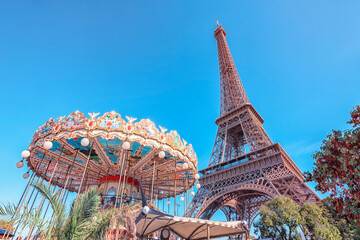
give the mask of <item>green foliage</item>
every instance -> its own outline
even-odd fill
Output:
[[[323,209],[318,206],[314,203],[304,203],[300,210],[300,214],[303,219],[302,225],[307,232],[312,234],[312,238],[315,240],[320,240],[324,239],[329,240],[334,240],[341,239],[340,233],[337,227],[330,224],[329,219],[323,215]]]
[[[345,131],[337,131],[333,130],[332,134],[329,134],[322,144],[320,151],[316,152],[313,156],[315,160],[313,171],[312,173],[308,172],[304,174],[306,181],[315,181],[317,184],[315,188],[323,193],[329,192],[332,203],[338,213],[338,217],[344,218],[347,222],[349,224],[355,221],[360,226],[360,139],[360,104],[351,113],[351,119],[348,123],[353,124],[353,128]]]
[[[355,223],[357,222],[353,221],[350,224],[346,222],[346,220],[339,217],[339,215],[335,209],[331,199],[329,198],[324,198],[318,204],[323,210],[323,215],[327,218],[328,218],[330,224],[336,227],[337,227],[340,232],[341,236],[341,239],[346,240],[360,240],[360,227]]]
[[[54,212],[54,217],[51,219],[41,219],[42,211],[35,209],[29,211],[26,205],[21,212],[17,213],[15,205],[7,204],[0,205],[0,217],[11,220],[11,222],[19,225],[21,229],[34,227],[40,235],[44,236],[46,239],[71,240],[89,240],[102,239],[105,235],[110,226],[113,219],[121,223],[123,218],[114,209],[103,211],[100,208],[100,199],[97,188],[91,188],[83,194],[79,195],[77,199],[73,202],[70,210],[68,214],[66,214],[66,209],[59,196],[51,190],[49,186],[42,183],[33,184],[37,190],[49,203]]]
[[[39,228],[43,227],[44,223],[44,220],[40,218],[40,216],[41,212],[39,212],[35,209],[29,210],[27,204],[23,207],[22,211],[18,211],[16,210],[16,206],[15,204],[5,203],[1,203],[0,206],[0,218],[2,222],[7,222],[9,227],[10,226],[16,225],[21,229],[22,229],[26,227],[26,226],[33,225]]]
[[[312,239],[319,240],[336,240],[341,239],[339,230],[333,225],[329,221],[327,217],[323,215],[323,210],[314,203],[306,203],[301,206],[290,199],[282,196],[278,196],[260,207],[260,214],[261,218],[259,222],[255,224],[255,233],[260,233],[263,238],[265,237],[285,240],[296,240],[301,239],[299,234],[298,229],[302,228],[307,235],[311,235]]]
[[[115,211],[111,210],[103,212],[100,211],[100,198],[98,194],[98,190],[95,188],[90,188],[88,191],[81,195],[73,202],[70,210],[68,216],[65,216],[65,208],[56,194],[52,194],[49,188],[44,185],[34,185],[38,190],[50,203],[54,211],[54,220],[49,225],[45,234],[47,239],[81,240],[86,239],[99,239],[104,236],[110,226],[111,220],[115,213]]]
[[[261,233],[261,237],[271,237],[277,239],[283,239],[294,240],[301,239],[297,231],[297,227],[301,225],[302,219],[300,212],[300,207],[290,199],[285,197],[278,196],[274,198],[268,202],[264,205],[260,207],[260,214],[261,218],[259,223],[255,224],[256,229],[256,233]]]

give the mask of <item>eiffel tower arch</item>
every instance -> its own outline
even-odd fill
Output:
[[[200,171],[202,176],[199,180],[201,186],[186,211],[184,215],[209,220],[219,209],[224,213],[228,221],[239,220],[245,220],[250,227],[259,212],[259,207],[275,196],[280,195],[286,196],[298,203],[313,202],[321,199],[305,184],[301,171],[280,145],[272,142],[262,125],[265,122],[249,101],[237,71],[226,40],[226,33],[222,26],[218,24],[214,34],[217,43],[220,78],[221,99],[220,106],[220,117],[215,120],[218,128],[211,157],[207,168]]]

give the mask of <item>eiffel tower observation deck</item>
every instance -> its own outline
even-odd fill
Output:
[[[259,207],[274,196],[281,195],[288,197],[298,203],[313,202],[321,199],[304,183],[301,171],[279,143],[273,143],[263,127],[264,120],[252,105],[249,100],[240,79],[226,40],[226,30],[218,23],[214,35],[217,43],[220,79],[221,98],[220,103],[220,115],[215,122],[218,126],[213,149],[208,166],[199,172],[203,175],[199,180],[201,186],[184,215],[204,219],[209,219],[219,210],[223,211],[228,221],[244,220],[250,227],[259,212]]]

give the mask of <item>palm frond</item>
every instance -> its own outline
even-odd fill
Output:
[[[58,235],[59,232],[63,225],[66,218],[65,213],[65,206],[66,205],[62,204],[61,200],[58,195],[57,195],[51,190],[50,185],[45,184],[41,182],[40,183],[36,183],[33,185],[36,190],[46,199],[48,200],[52,209],[53,209],[54,215],[53,219],[49,219],[51,223],[47,226],[47,230],[45,234],[48,238],[53,238],[54,235]],[[41,226],[45,226],[45,224],[41,224]]]
[[[0,203],[0,219],[6,221],[10,221],[15,214],[16,212],[16,205],[11,203]]]
[[[41,182],[42,183],[36,183],[33,185],[42,196],[49,201],[52,208],[54,212],[55,216],[59,216],[65,213],[65,207],[61,202],[59,198],[59,196],[52,192],[52,191],[49,185],[46,184]]]
[[[78,197],[73,203],[69,213],[69,216],[64,226],[63,232],[65,233],[65,239],[75,239],[74,236],[78,236],[78,234],[84,232],[84,227],[88,221],[92,221],[92,218],[96,215],[100,208],[99,206],[100,202],[100,198],[98,194],[98,188],[90,188],[88,191]]]
[[[112,209],[104,212],[99,212],[93,217],[92,221],[86,223],[82,228],[86,230],[83,233],[83,239],[87,239],[92,240],[102,239],[110,227],[112,218],[116,213],[116,211]]]

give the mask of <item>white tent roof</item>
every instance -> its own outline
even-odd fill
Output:
[[[241,221],[225,222],[206,220],[192,218],[171,216],[162,214],[160,215],[156,213],[158,211],[151,211],[151,212],[137,221],[136,227],[136,231],[139,236],[145,236],[154,232],[160,230],[164,228],[169,228],[173,232],[182,238],[189,239],[208,239],[208,227],[209,229],[209,238],[215,238],[229,236],[246,233],[247,229],[246,225]]]

